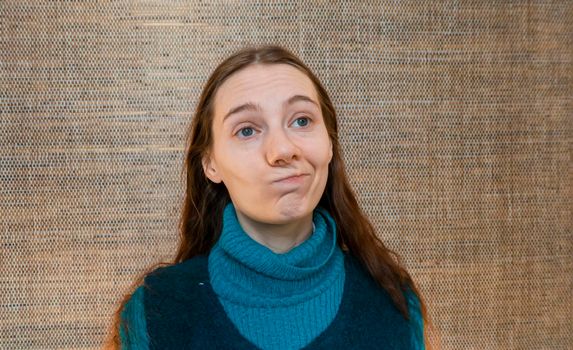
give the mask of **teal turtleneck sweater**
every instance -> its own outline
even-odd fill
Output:
[[[329,325],[336,315],[342,298],[345,277],[343,253],[336,243],[336,226],[333,219],[325,209],[317,207],[313,213],[314,231],[306,240],[286,253],[278,254],[254,240],[241,228],[234,206],[230,202],[224,209],[222,233],[209,255],[208,267],[211,284],[226,313],[242,335],[262,349],[300,349],[309,343]]]
[[[344,349],[349,348],[424,349],[423,322],[419,302],[412,292],[407,293],[411,321],[407,322],[394,306],[389,294],[381,289],[353,256],[342,252],[336,243],[336,228],[333,220],[325,210],[317,208],[313,214],[314,232],[302,243],[285,254],[277,254],[250,238],[241,228],[232,205],[225,207],[223,228],[220,239],[209,253],[166,268],[160,268],[145,277],[145,284],[136,289],[122,311],[120,333],[122,349],[135,350],[201,348],[223,348],[252,349],[254,344],[263,349],[299,349],[308,345],[309,349]],[[127,334],[122,327],[128,324],[131,330]]]

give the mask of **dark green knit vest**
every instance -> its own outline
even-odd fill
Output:
[[[145,314],[150,342],[150,349],[256,349],[258,348],[241,335],[228,317],[209,283],[206,254],[175,265],[158,269],[145,278]],[[413,322],[408,322],[396,308],[387,292],[379,287],[353,256],[345,252],[346,279],[340,308],[332,323],[304,349],[422,349],[419,334],[413,334],[419,330]]]

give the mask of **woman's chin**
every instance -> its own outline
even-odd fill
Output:
[[[314,208],[309,208],[309,205],[304,205],[300,203],[294,203],[287,205],[281,205],[275,209],[275,217],[278,224],[284,224],[292,222],[307,217],[310,213],[311,215]]]

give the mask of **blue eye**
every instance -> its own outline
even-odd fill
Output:
[[[311,120],[307,117],[300,117],[295,120],[295,124],[300,127],[304,127],[308,125],[310,121]]]
[[[252,128],[250,127],[245,127],[239,130],[239,134],[244,137],[248,137],[252,135],[254,132]]]

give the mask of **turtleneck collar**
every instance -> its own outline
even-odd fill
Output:
[[[331,285],[334,280],[340,277],[344,267],[342,252],[336,243],[336,226],[334,220],[324,208],[317,207],[313,213],[314,232],[304,241],[287,252],[280,254],[275,252],[251,238],[241,227],[233,203],[228,203],[223,212],[223,226],[219,240],[212,249],[209,256],[209,271],[211,283],[219,297],[231,302],[247,306],[264,306],[297,304],[318,295]]]

